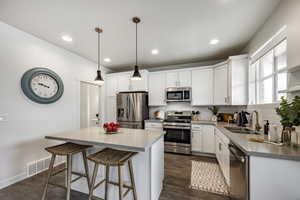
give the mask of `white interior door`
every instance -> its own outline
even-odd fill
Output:
[[[100,87],[96,85],[83,82],[81,82],[80,85],[80,128],[85,128],[95,126],[101,123],[100,120],[100,100],[99,102],[100,96]]]

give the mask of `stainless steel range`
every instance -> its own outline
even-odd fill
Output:
[[[175,111],[167,111],[163,125],[163,128],[166,133],[164,138],[165,142],[165,152],[179,153],[184,154],[191,154],[191,118],[192,114],[191,111],[183,111],[179,112]]]

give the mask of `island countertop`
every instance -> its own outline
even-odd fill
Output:
[[[59,141],[74,142],[90,145],[96,145],[114,148],[119,148],[124,150],[140,152],[144,152],[163,136],[164,136],[164,131],[152,130],[134,129],[120,128],[119,133],[115,134],[106,134],[103,128],[99,127],[91,127],[89,128],[81,129],[62,132],[55,134],[46,136],[45,139],[61,140]]]

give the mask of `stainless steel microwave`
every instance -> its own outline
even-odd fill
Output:
[[[190,102],[191,100],[191,95],[192,91],[190,87],[183,87],[179,88],[175,87],[177,88],[167,88],[166,91],[166,102]]]

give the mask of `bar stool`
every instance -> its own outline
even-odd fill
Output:
[[[132,161],[132,157],[136,155],[136,152],[132,152],[116,150],[108,148],[106,148],[98,152],[87,157],[89,160],[95,163],[92,179],[90,185],[90,189],[89,200],[100,199],[100,198],[93,196],[93,191],[97,188],[103,183],[105,183],[105,196],[104,200],[107,200],[108,194],[108,183],[119,187],[119,200],[123,200],[123,199],[132,189],[134,200],[137,200],[137,197],[134,177],[133,170]],[[127,161],[128,163],[131,186],[123,184],[122,170],[122,166],[126,164]],[[106,169],[105,170],[105,178],[97,184],[95,186],[95,182],[99,168],[99,164],[104,165]],[[109,180],[109,173],[110,167],[118,167],[118,183]],[[127,190],[123,195],[123,187],[127,188]]]
[[[75,144],[73,143],[67,143],[59,145],[46,148],[45,149],[45,150],[52,154],[51,160],[50,162],[48,175],[44,189],[43,193],[42,200],[45,200],[47,195],[48,185],[51,185],[65,189],[66,189],[67,193],[66,196],[66,200],[70,200],[71,183],[75,182],[81,178],[86,178],[89,186],[90,181],[89,178],[89,171],[87,162],[86,149],[92,146]],[[85,170],[85,174],[80,173],[72,171],[72,156],[78,153],[82,153],[84,166]],[[57,155],[64,156],[68,157],[67,158],[67,167],[54,172],[53,171],[55,160],[55,159]],[[63,172],[66,171],[67,169],[67,174],[65,179],[66,181],[65,186],[58,184],[50,182],[51,177]],[[72,179],[71,181],[72,175],[73,174],[77,176],[73,181]]]

